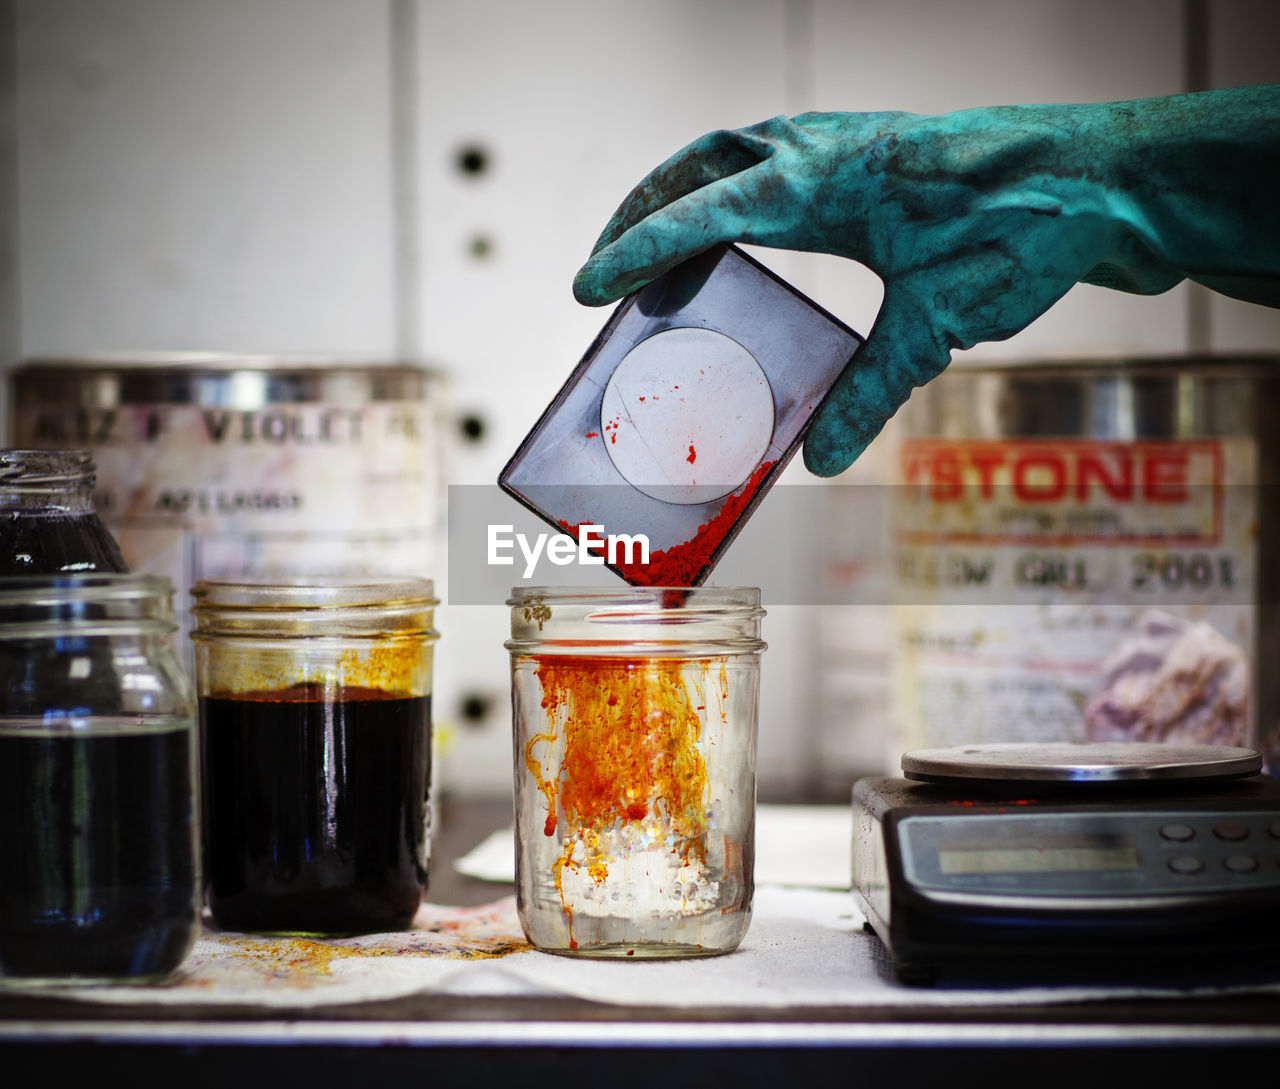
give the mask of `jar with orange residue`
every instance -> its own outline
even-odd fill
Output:
[[[430,580],[323,577],[203,579],[194,587],[195,654],[202,751],[205,868],[209,909],[223,929],[276,934],[343,934],[391,931],[409,927],[425,893],[429,856],[429,791],[432,747],[431,695],[434,599]]]
[[[545,952],[590,957],[687,957],[727,953],[738,946],[750,923],[753,893],[756,740],[762,609],[758,589],[622,587],[594,590],[536,587],[513,590],[511,654],[512,673],[518,912],[529,943]]]

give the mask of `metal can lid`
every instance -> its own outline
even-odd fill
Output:
[[[1131,783],[1155,781],[1228,779],[1256,774],[1261,770],[1261,755],[1253,749],[1231,746],[1162,744],[1146,742],[1028,743],[980,744],[906,752],[900,765],[907,779],[930,782],[964,781],[1070,783]]]
[[[22,360],[13,371],[36,370],[110,371],[129,370],[174,370],[186,372],[281,371],[316,371],[351,370],[359,372],[384,370],[391,371],[428,371],[432,369],[422,363],[390,356],[371,355],[345,355],[318,353],[243,353],[214,351],[124,350],[92,352],[70,355],[33,356]]]

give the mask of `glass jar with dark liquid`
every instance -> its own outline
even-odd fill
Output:
[[[208,905],[216,923],[225,929],[260,933],[349,934],[403,929],[413,921],[426,886],[429,854],[428,797],[431,762],[431,678],[434,600],[428,579],[298,578],[269,581],[205,579],[194,588],[194,639],[201,725]]]
[[[172,651],[172,588],[168,579],[144,575],[93,573],[0,577],[0,798],[4,799],[0,851],[0,983],[19,986],[105,982],[149,982],[164,978],[181,963],[198,933],[199,878],[195,794],[195,696]]]
[[[94,507],[92,494],[96,469],[90,452],[81,450],[60,451],[0,450],[0,576],[50,573],[123,572],[129,569],[115,540],[104,525]]]

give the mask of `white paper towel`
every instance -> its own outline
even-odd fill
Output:
[[[1246,987],[1032,986],[934,989],[910,987],[896,981],[882,944],[863,929],[848,892],[766,886],[757,889],[752,926],[736,953],[685,960],[590,960],[547,955],[532,950],[521,936],[513,898],[472,909],[423,905],[412,929],[399,933],[329,940],[259,937],[210,931],[201,939],[177,978],[165,986],[70,988],[50,993],[94,1002],[167,1005],[194,1004],[247,1004],[280,1011],[396,998],[419,994],[477,997],[571,997],[595,1002],[672,1009],[797,1009],[823,1007],[951,1007],[1067,1003],[1088,1000],[1235,993],[1280,993],[1280,983]]]

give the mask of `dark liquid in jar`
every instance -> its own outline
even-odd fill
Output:
[[[191,780],[192,731],[186,722],[177,727],[98,734],[0,729],[0,798],[16,819],[0,839],[0,976],[17,977],[147,978],[163,976],[178,966],[194,939],[197,923],[195,853]]]
[[[365,933],[406,928],[418,909],[428,876],[427,797],[430,767],[430,697],[395,697],[377,690],[351,687],[328,691],[309,684],[285,690],[201,698],[209,907],[217,924],[228,930],[288,933]]]
[[[117,543],[95,512],[69,514],[56,511],[11,511],[4,515],[0,527],[0,576],[92,572],[127,572],[128,568]]]

